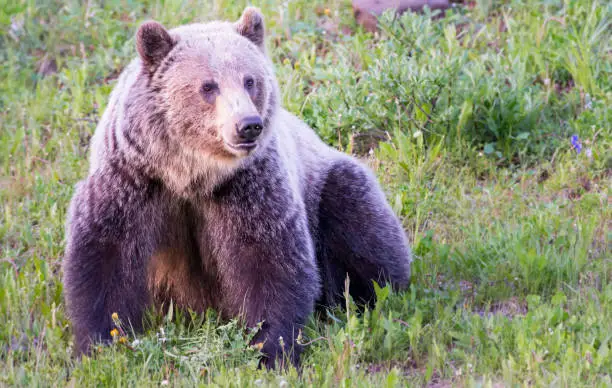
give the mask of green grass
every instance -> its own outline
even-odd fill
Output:
[[[121,68],[135,55],[133,35],[139,23],[152,17],[171,27],[193,21],[238,18],[246,1],[18,1],[0,0],[0,244],[0,385],[130,386],[215,384],[225,386],[499,386],[612,386],[612,273],[609,236],[611,231],[612,121],[608,107],[612,105],[612,5],[590,0],[478,0],[467,7],[456,7],[443,18],[408,13],[395,21],[387,14],[381,20],[381,34],[367,34],[353,23],[349,0],[255,0],[267,17],[268,44],[282,88],[284,106],[304,119],[331,145],[364,157],[378,173],[394,208],[401,216],[415,251],[413,284],[404,294],[379,289],[377,307],[359,314],[353,303],[311,319],[302,336],[307,346],[300,371],[257,371],[257,351],[247,346],[250,332],[236,322],[221,321],[212,310],[204,317],[152,317],[148,333],[128,336],[132,349],[118,343],[80,361],[73,358],[71,329],[65,313],[60,272],[67,205],[75,183],[86,174],[88,143]],[[570,135],[578,135],[584,147],[579,154],[570,146]],[[57,71],[39,71],[43,64],[55,63]]]

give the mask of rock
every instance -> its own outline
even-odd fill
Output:
[[[353,9],[356,20],[360,24],[367,30],[373,32],[377,30],[377,17],[383,13],[386,9],[394,9],[400,14],[408,10],[415,11],[420,11],[426,6],[433,10],[439,9],[443,10],[450,7],[451,0],[352,0]]]

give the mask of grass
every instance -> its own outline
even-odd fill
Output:
[[[285,107],[309,122],[330,145],[363,156],[378,173],[394,208],[402,218],[416,254],[412,287],[403,294],[380,288],[375,308],[360,314],[349,298],[345,307],[311,319],[302,336],[307,345],[301,373],[257,370],[257,351],[247,347],[250,332],[238,323],[221,321],[212,310],[203,317],[151,316],[151,330],[141,335],[128,332],[130,348],[118,343],[80,361],[73,358],[71,329],[65,313],[60,272],[67,205],[75,184],[86,172],[88,143],[119,72],[135,54],[133,37],[138,24],[151,17],[170,26],[196,21],[238,18],[246,1],[58,1],[0,1],[0,203],[0,321],[0,385],[141,386],[214,384],[224,386],[499,386],[612,386],[612,272],[610,256],[611,119],[608,107],[612,105],[611,4],[590,0],[477,0],[432,20],[430,14],[383,15],[380,34],[367,34],[354,24],[349,0],[258,0],[267,18],[269,51],[275,62]],[[577,135],[582,145],[581,153],[571,146],[571,135]]]

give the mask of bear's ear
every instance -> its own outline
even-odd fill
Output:
[[[264,43],[265,33],[264,18],[260,11],[254,7],[246,7],[241,17],[234,25],[237,32],[251,41],[256,45],[265,53],[265,41]]]
[[[160,23],[153,21],[149,21],[142,24],[138,29],[136,39],[137,50],[145,66],[150,70],[151,70],[158,66],[172,48],[174,43],[171,37],[164,27]]]

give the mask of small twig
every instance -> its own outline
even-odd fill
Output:
[[[400,319],[393,319],[394,322],[397,322],[407,327],[410,327],[410,324]]]
[[[36,157],[33,157],[33,159],[41,162],[46,164],[50,164],[50,162],[49,161],[39,157],[34,156]]]
[[[434,124],[434,122],[429,114],[423,109],[421,107],[416,101],[416,100],[413,95],[409,94],[406,95],[411,99],[411,100],[414,106],[416,106],[427,118],[428,122]]]
[[[321,337],[316,338],[310,341],[301,344],[299,345],[306,346],[307,346],[315,342],[322,340],[326,340],[329,338],[325,337],[321,336]]]
[[[603,131],[603,127],[599,129],[593,136],[591,140],[592,144],[593,142],[594,144],[595,140],[599,134]]]
[[[133,351],[135,351],[135,349],[130,345],[128,343],[124,343],[120,342],[120,344],[124,346],[130,350]]]

